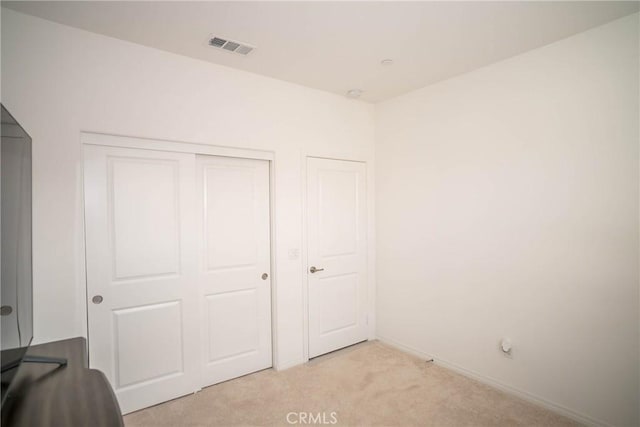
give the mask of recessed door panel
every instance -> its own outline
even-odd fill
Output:
[[[324,170],[318,172],[318,224],[319,252],[322,257],[329,257],[354,254],[358,248],[358,177],[358,172],[335,170]]]
[[[116,346],[115,351],[117,389],[136,385],[143,386],[145,382],[155,381],[167,376],[183,372],[182,323],[181,303],[177,301],[171,302],[117,310],[113,311],[115,324],[114,333]]]
[[[307,275],[309,316],[308,321],[309,357],[314,357],[367,339],[367,269],[366,202],[366,164],[357,162],[309,158],[307,164],[307,194],[308,270]]]
[[[257,228],[259,224],[256,208],[255,170],[251,167],[231,167],[219,165],[205,165],[203,170],[204,176],[206,256],[206,262],[207,270],[214,270],[224,268],[249,267],[256,265],[258,253],[258,241],[260,237]]]
[[[109,158],[109,173],[108,192],[111,196],[110,206],[114,260],[114,279],[138,278],[177,273],[179,262],[179,215],[178,162],[173,160],[151,159],[139,159],[113,156]]]
[[[207,296],[207,307],[209,339],[209,346],[208,363],[216,363],[233,358],[242,357],[258,351],[260,344],[259,340],[260,328],[258,323],[259,305],[257,289],[246,289]],[[233,331],[229,331],[229,325],[233,325]]]
[[[321,336],[336,333],[348,328],[356,327],[358,322],[358,310],[359,306],[358,295],[358,273],[349,273],[349,274],[327,277],[319,279],[318,286],[323,288],[323,292],[316,293],[320,299],[317,305],[325,307],[332,307],[332,310],[324,310],[320,312],[319,326],[318,331]]]

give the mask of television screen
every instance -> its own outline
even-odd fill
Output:
[[[32,224],[31,201],[31,138],[2,105],[1,107],[1,172],[0,176],[1,192],[0,205],[1,239],[1,269],[0,276],[1,286],[0,305],[1,345],[0,357],[2,368],[1,376],[2,390],[2,403],[4,403],[8,390],[33,336],[32,299],[32,241],[31,230]]]

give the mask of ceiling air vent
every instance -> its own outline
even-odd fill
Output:
[[[213,47],[231,52],[237,53],[243,55],[247,55],[256,48],[247,44],[230,40],[220,37],[214,36],[209,38],[208,44]]]

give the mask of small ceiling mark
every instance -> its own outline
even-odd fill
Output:
[[[363,91],[364,90],[358,89],[350,89],[346,94],[347,97],[349,98],[356,99],[358,98],[362,95]]]

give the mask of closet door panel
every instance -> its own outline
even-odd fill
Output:
[[[198,389],[198,378],[200,347],[198,294],[197,290],[195,252],[195,155],[166,152],[89,145],[84,148],[86,250],[90,366],[103,371],[111,383],[124,414],[190,393]]]
[[[271,345],[271,281],[270,274],[269,165],[267,161],[208,156],[197,156],[197,186],[199,206],[200,266],[199,273],[201,306],[205,315],[202,321],[203,343],[203,386],[210,385],[272,366]]]

